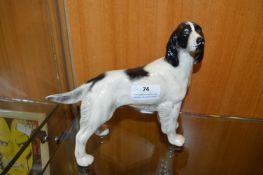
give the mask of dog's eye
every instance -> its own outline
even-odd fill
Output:
[[[197,31],[195,32],[200,33],[201,31],[201,29],[199,28],[195,30]]]
[[[188,29],[184,29],[184,32],[185,34],[189,34],[190,30]]]
[[[202,31],[201,27],[197,25],[193,26],[195,27],[195,31],[198,33],[201,33]]]
[[[184,29],[183,32],[183,36],[186,37],[190,34],[190,30],[188,29]]]

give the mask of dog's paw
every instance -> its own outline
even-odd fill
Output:
[[[107,136],[109,133],[110,132],[108,128],[106,128],[102,130],[98,130],[94,133],[98,136],[101,137]]]
[[[86,155],[81,157],[76,157],[77,164],[80,166],[85,167],[86,167],[93,163],[94,159],[94,157],[90,155]]]
[[[182,146],[184,145],[185,139],[182,135],[178,134],[170,134],[172,135],[168,135],[168,140],[170,144],[181,147]]]

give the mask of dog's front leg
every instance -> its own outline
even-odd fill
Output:
[[[176,134],[176,130],[178,126],[177,120],[179,115],[181,104],[181,102],[179,103],[174,104],[170,103],[164,103],[160,105],[159,104],[158,110],[159,120],[161,124],[161,128],[162,132],[166,134],[168,138],[169,143],[170,143],[177,146],[183,146],[185,139],[182,135],[178,134]]]

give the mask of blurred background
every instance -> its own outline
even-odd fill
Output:
[[[125,0],[88,0],[84,1],[64,0],[53,1],[49,0],[0,0],[0,7],[0,38],[0,96],[42,100],[46,95],[65,91],[73,88],[93,77],[107,70],[135,67],[146,64],[157,58],[164,56],[166,43],[172,31],[183,21],[194,21],[202,26],[206,40],[205,57],[201,66],[192,77],[192,83],[184,104],[183,111],[198,113],[226,115],[235,115],[245,117],[262,118],[263,114],[263,48],[263,23],[261,19],[263,15],[263,2],[259,0],[248,1],[244,0],[234,0],[230,2],[225,0],[216,1],[198,0],[165,0],[161,1],[135,0],[131,1]]]
[[[189,113],[222,116],[234,116],[246,119],[263,119],[263,9],[263,0],[209,0],[77,0],[0,0],[0,96],[9,98],[26,99],[41,101],[48,95],[67,91],[76,87],[97,75],[108,70],[129,68],[144,65],[156,59],[164,56],[167,41],[170,35],[180,22],[191,21],[198,23],[202,28],[206,39],[205,54],[202,64],[195,67],[190,88],[181,111]],[[136,131],[148,132],[142,127],[128,120],[120,127],[128,129],[133,125]],[[212,129],[214,124],[209,124]]]

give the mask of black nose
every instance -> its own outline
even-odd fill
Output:
[[[198,37],[196,43],[197,41],[197,45],[204,45],[205,41],[202,37]]]

